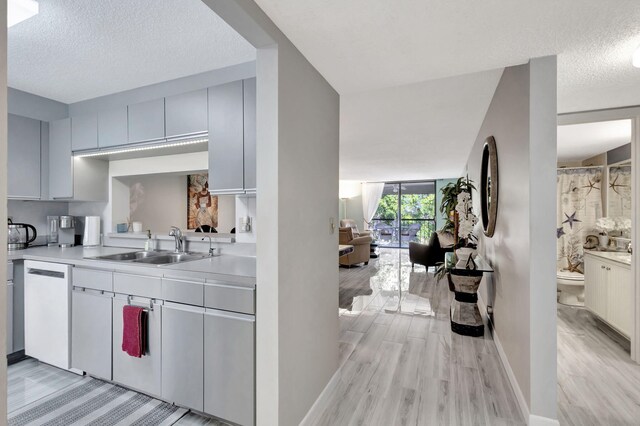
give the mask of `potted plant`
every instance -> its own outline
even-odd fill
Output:
[[[459,232],[460,218],[459,213],[456,209],[458,202],[458,196],[464,192],[469,194],[469,202],[471,199],[470,194],[476,189],[472,181],[467,177],[461,177],[455,182],[451,182],[441,189],[442,197],[440,208],[440,212],[445,216],[446,221],[442,231],[448,231],[453,234],[456,242],[456,247],[460,245]],[[463,243],[467,245],[468,233]]]
[[[475,248],[475,238],[472,233],[473,227],[477,221],[477,216],[474,215],[471,206],[471,192],[476,189],[472,181],[467,177],[462,177],[453,182],[451,182],[441,189],[442,197],[439,209],[446,219],[446,221],[442,231],[447,231],[453,234],[455,242],[453,247],[456,249],[463,247]],[[447,261],[448,262],[438,264],[435,277],[439,280],[443,278],[446,274],[447,263],[450,262],[455,265],[457,261],[453,253],[454,258]],[[464,202],[458,207],[460,201]],[[461,222],[461,212],[463,217]]]

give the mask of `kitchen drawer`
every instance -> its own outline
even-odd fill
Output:
[[[161,283],[161,278],[119,273],[114,273],[113,278],[113,284],[114,292],[128,295],[132,295],[153,298],[161,298],[162,294]]]
[[[162,278],[162,298],[163,300],[199,306],[203,306],[204,298],[204,282],[190,281],[167,278]]]
[[[105,271],[86,269],[75,267],[72,273],[72,280],[73,286],[99,290],[113,292],[113,273]]]
[[[242,313],[251,314],[255,314],[255,291],[253,288],[241,287],[220,281],[212,281],[208,280],[205,284],[204,293],[204,301],[205,307],[210,308]]]

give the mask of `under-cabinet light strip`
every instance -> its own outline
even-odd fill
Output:
[[[80,152],[74,153],[74,157],[93,157],[110,155],[124,153],[168,148],[189,145],[204,143],[208,143],[208,138],[197,139],[175,142],[165,143],[158,145],[150,145],[133,147],[129,147],[109,150],[89,152]]]

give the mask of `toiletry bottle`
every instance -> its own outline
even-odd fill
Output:
[[[151,231],[149,230],[147,230],[147,240],[145,241],[145,245],[144,250],[146,251],[150,251],[152,250],[152,246]]]

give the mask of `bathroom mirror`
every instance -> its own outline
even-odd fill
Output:
[[[480,188],[481,202],[481,214],[484,234],[488,237],[492,237],[494,233],[495,229],[497,215],[499,182],[498,175],[498,160],[495,140],[493,136],[486,137],[482,155]]]
[[[606,201],[607,209],[606,213],[608,217],[630,219],[632,218],[632,207],[631,192],[632,188],[631,165],[631,161],[625,161],[620,163],[610,165],[608,168],[607,203]],[[630,229],[618,229],[620,239],[629,239]],[[622,223],[619,219],[618,223]]]

